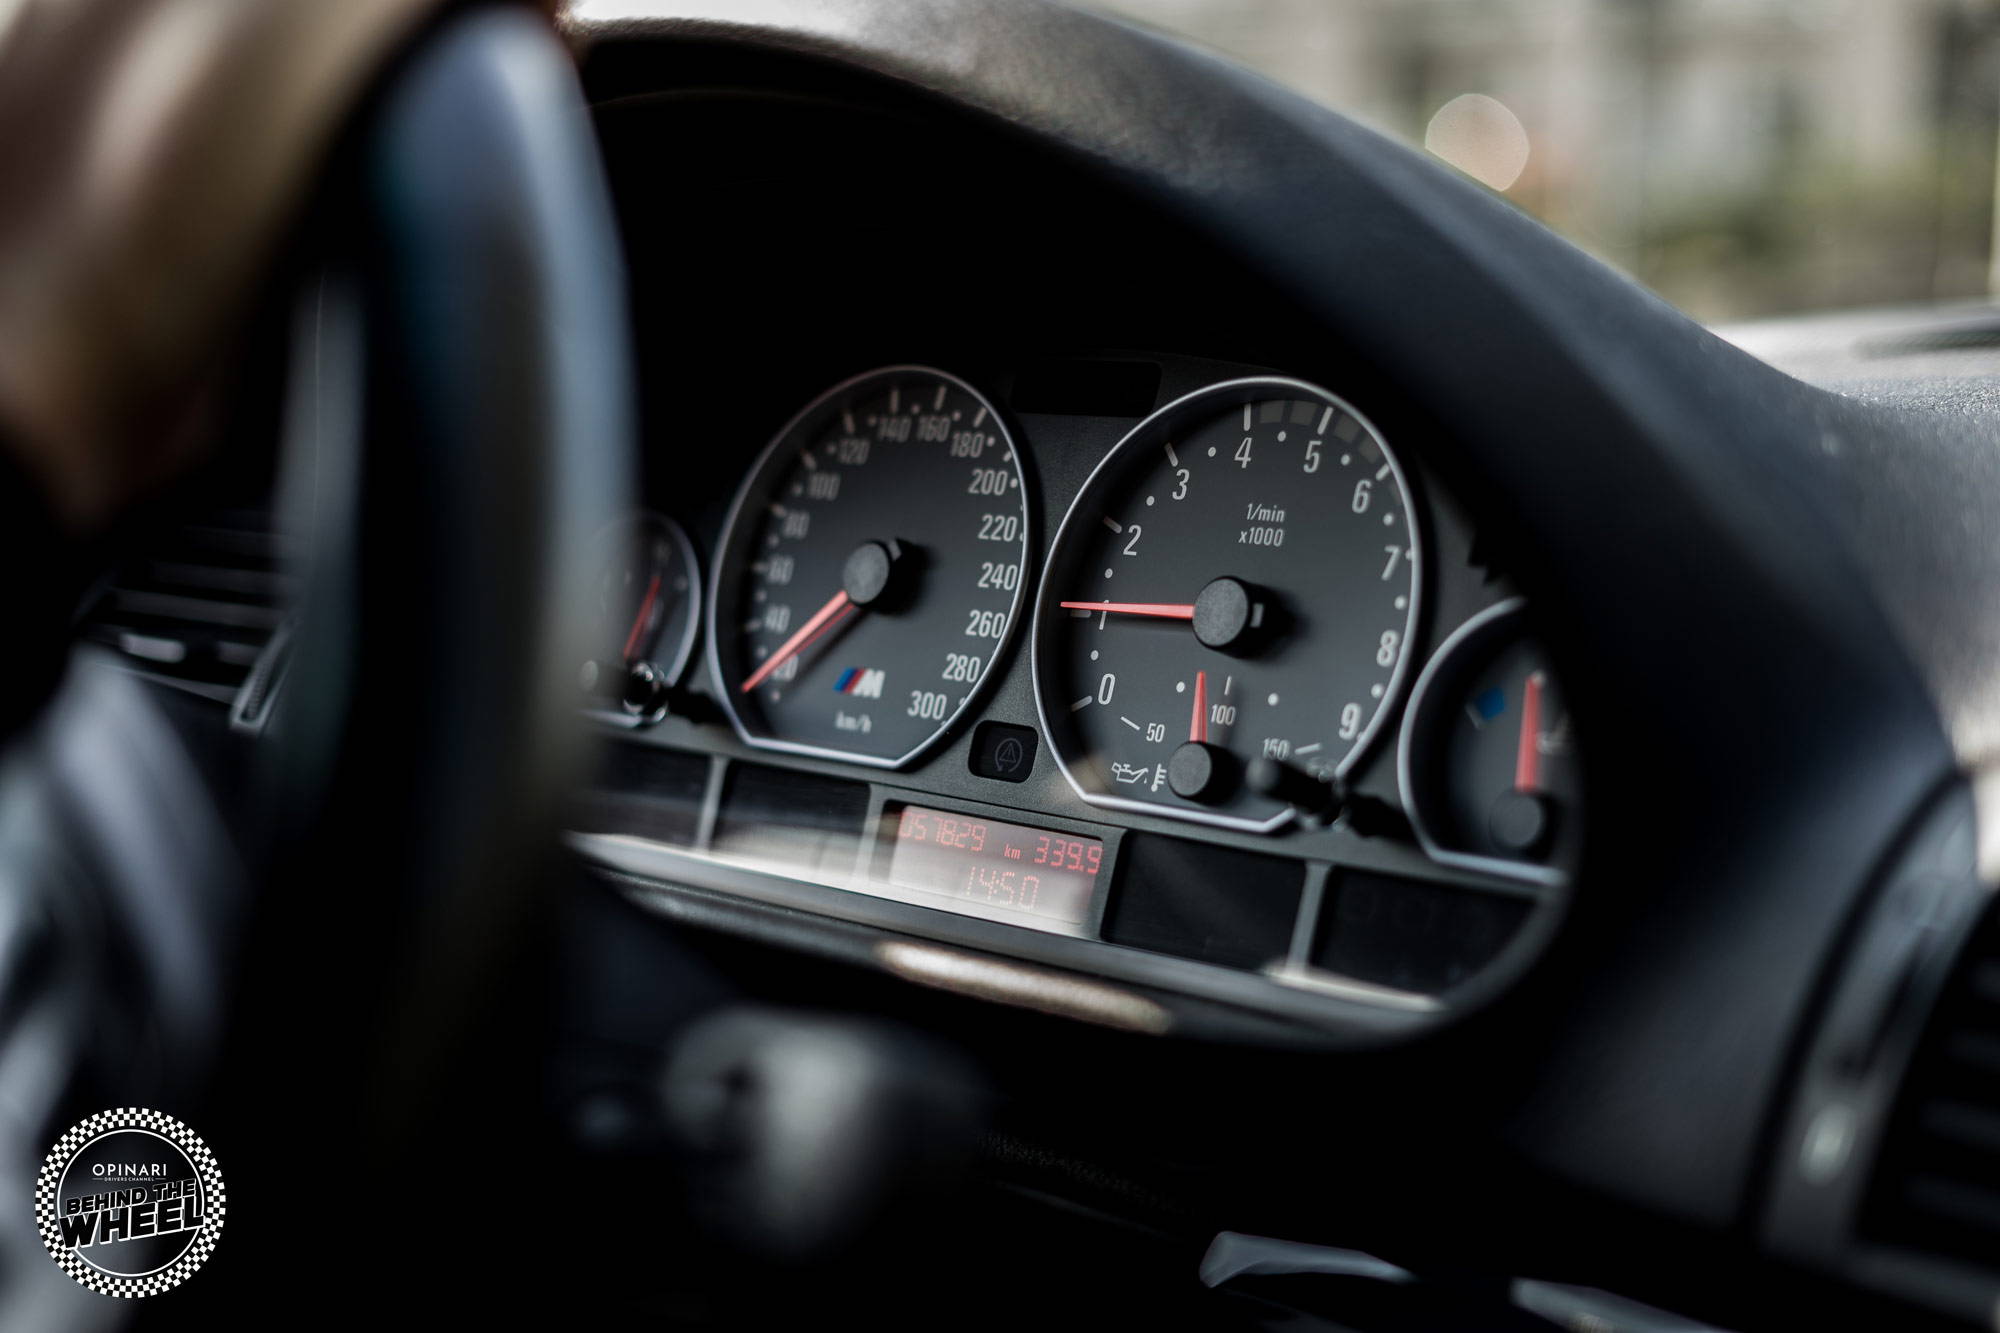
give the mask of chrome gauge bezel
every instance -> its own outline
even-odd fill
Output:
[[[1140,813],[1209,827],[1261,833],[1279,830],[1296,818],[1296,811],[1287,807],[1261,820],[1126,798],[1090,790],[1075,774],[1066,751],[1069,732],[1051,711],[1044,668],[1045,628],[1053,623],[1054,600],[1062,595],[1051,583],[1068,565],[1063,552],[1083,509],[1124,464],[1127,453],[1180,421],[1280,395],[1318,398],[1356,420],[1381,449],[1407,518],[1411,565],[1409,602],[1402,632],[1405,649],[1391,673],[1379,707],[1333,772],[1343,779],[1368,757],[1396,714],[1415,658],[1427,575],[1425,527],[1416,495],[1398,453],[1372,419],[1347,399],[1319,385],[1295,377],[1264,375],[1235,378],[1200,387],[1158,408],[1133,427],[1100,459],[1078,490],[1048,546],[1036,595],[1030,646],[1031,675],[1039,724],[1063,778],[1082,801],[1096,808]]]
[[[879,367],[851,377],[823,391],[787,420],[758,454],[733,497],[711,560],[706,612],[707,624],[706,662],[714,693],[740,742],[754,749],[832,760],[885,770],[901,770],[939,747],[975,713],[998,678],[1016,639],[1038,548],[1030,474],[1017,438],[993,400],[965,379],[933,366],[912,363]],[[782,448],[831,404],[864,391],[877,381],[916,376],[932,377],[967,395],[986,411],[1008,451],[1009,464],[1016,474],[1023,527],[1023,573],[1009,603],[1006,628],[996,641],[985,671],[957,709],[944,718],[923,741],[897,757],[873,755],[753,733],[740,713],[735,695],[722,674],[719,620],[727,593],[733,607],[739,571],[731,569],[731,556],[747,506],[762,492]]]
[[[1526,638],[1526,600],[1515,597],[1490,606],[1466,620],[1437,646],[1412,687],[1398,739],[1397,774],[1399,796],[1417,842],[1427,857],[1439,865],[1559,889],[1568,883],[1569,875],[1560,868],[1453,850],[1443,844],[1427,822],[1416,779],[1417,748],[1421,743],[1425,721],[1436,704],[1432,697],[1439,680],[1455,669],[1455,659],[1490,643],[1505,643],[1516,637]]]

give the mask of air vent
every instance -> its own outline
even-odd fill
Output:
[[[287,614],[293,587],[269,514],[261,509],[223,511],[179,530],[126,565],[109,580],[79,625],[81,638],[119,652],[141,672],[217,701],[231,701]]]
[[[2000,912],[1989,911],[1974,935],[1940,1001],[1910,1069],[1890,1129],[1864,1218],[1864,1230],[1876,1239],[1931,1254],[1969,1260],[1989,1268],[2000,1268]]]

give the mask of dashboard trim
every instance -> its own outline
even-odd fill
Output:
[[[872,955],[886,971],[909,982],[973,998],[1154,1036],[1166,1034],[1173,1026],[1171,1013],[1157,1002],[1101,982],[1026,966],[1012,961],[968,953],[935,944],[885,940],[874,945]]]
[[[1031,927],[843,889],[839,883],[801,877],[786,866],[749,864],[633,835],[566,833],[565,843],[595,869],[638,882],[653,894],[719,895],[740,903],[807,914],[821,925],[838,924],[951,949],[968,950],[1030,968],[1054,968],[1106,985],[1136,984],[1192,1001],[1222,1005],[1295,1030],[1342,1036],[1361,1044],[1398,1040],[1466,1007],[1447,999],[1358,982],[1287,962],[1265,971],[1239,970],[1090,938],[1045,932]],[[858,849],[853,877],[864,876],[869,846]]]

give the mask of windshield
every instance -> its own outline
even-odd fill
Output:
[[[1816,309],[1985,296],[1993,264],[1995,121],[2000,94],[2000,4],[1992,0],[1114,0],[1113,10],[1219,49],[1307,96],[1445,160],[1706,321]]]

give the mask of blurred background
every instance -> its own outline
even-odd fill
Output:
[[[1995,157],[2000,154],[2000,0],[1111,0],[1110,9],[1220,49],[1296,90],[1405,142],[1424,147],[1707,322],[1825,308],[1985,296],[1995,284]]]

